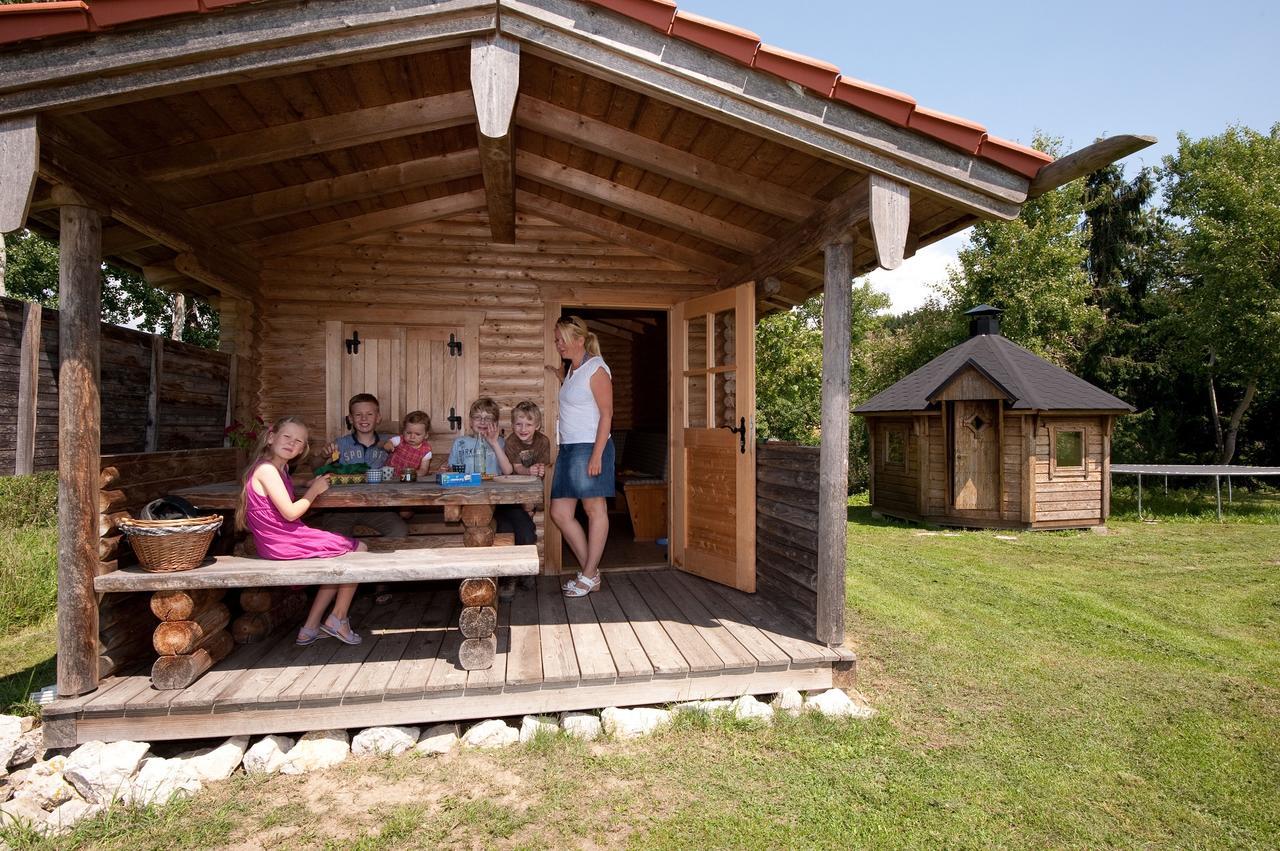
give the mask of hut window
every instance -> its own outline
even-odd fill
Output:
[[[1077,468],[1084,468],[1084,434],[1082,430],[1057,430],[1055,441],[1055,465],[1058,469]]]
[[[885,453],[885,462],[886,466],[904,467],[906,463],[906,433],[904,428],[890,428],[886,430]]]

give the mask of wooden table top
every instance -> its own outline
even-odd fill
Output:
[[[427,506],[543,503],[543,482],[518,483],[489,481],[476,486],[443,487],[433,482],[334,485],[314,502],[314,508],[367,508]],[[242,485],[237,480],[176,490],[174,494],[188,500],[199,509],[235,510]],[[295,481],[295,495],[300,496],[306,491],[307,483]]]

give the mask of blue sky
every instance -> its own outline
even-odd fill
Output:
[[[682,9],[754,30],[767,42],[835,63],[846,74],[908,93],[922,105],[983,123],[993,134],[1027,143],[1038,129],[1063,138],[1066,151],[1085,146],[1100,134],[1139,133],[1158,136],[1159,144],[1125,160],[1128,169],[1159,163],[1161,157],[1174,151],[1179,130],[1194,136],[1213,135],[1238,122],[1264,131],[1280,119],[1280,4],[1251,0],[1191,3],[1184,0],[1078,0],[1070,4],[995,1],[968,3],[901,0],[897,3],[815,0],[677,0]],[[894,272],[873,274],[875,285],[890,294],[895,312],[917,306],[929,293],[928,285],[941,279],[965,238],[962,233],[929,247]]]

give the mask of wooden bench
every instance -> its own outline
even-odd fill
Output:
[[[169,573],[146,572],[135,566],[98,576],[93,584],[97,593],[152,591],[151,610],[161,620],[152,637],[158,658],[152,669],[152,686],[161,689],[184,689],[233,649],[234,642],[228,628],[230,613],[221,596],[230,588],[257,591],[287,586],[437,580],[463,580],[460,590],[463,605],[458,624],[465,637],[458,654],[465,670],[479,670],[491,667],[496,651],[497,596],[495,578],[534,575],[540,571],[536,545],[397,550],[390,552],[356,552],[331,558],[282,561],[223,555],[194,570]],[[264,602],[258,615],[277,605],[296,614],[299,608],[296,598],[258,594]]]

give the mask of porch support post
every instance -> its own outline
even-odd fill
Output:
[[[28,475],[34,473],[34,454],[36,438],[39,380],[39,361],[41,349],[42,307],[37,303],[25,303],[24,308],[24,319],[20,353],[19,382],[17,405],[17,427],[14,475]]]
[[[515,243],[515,184],[513,125],[512,118],[519,85],[520,52],[518,43],[499,34],[488,37],[473,39],[471,51],[471,81],[478,125],[478,137],[482,172],[492,236],[496,243]]]
[[[81,197],[58,186],[54,195],[60,206],[59,377],[58,610],[57,683],[59,696],[77,696],[98,688],[98,611],[93,582],[98,561],[97,511],[101,418],[99,389],[101,213]]]
[[[825,271],[823,317],[822,397],[819,492],[816,639],[832,646],[844,644],[849,414],[849,375],[853,244],[850,235],[824,247]]]

